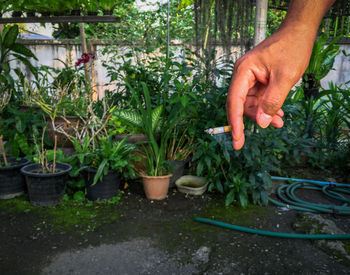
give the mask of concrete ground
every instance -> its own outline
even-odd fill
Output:
[[[263,207],[256,206],[245,209],[235,206],[225,207],[223,198],[217,195],[209,194],[197,197],[188,197],[174,190],[170,190],[168,199],[159,202],[146,200],[141,188],[127,189],[115,204],[102,203],[86,203],[64,202],[59,206],[51,208],[34,207],[29,204],[26,196],[14,200],[0,201],[0,274],[169,274],[350,274],[349,260],[347,255],[315,241],[299,239],[282,239],[249,234],[199,223],[193,220],[198,216],[265,230],[294,233],[296,232],[311,233],[322,229],[320,222],[312,223],[312,217],[301,215],[295,211],[273,206]],[[325,220],[333,222],[336,228],[345,232],[350,233],[350,218],[345,216],[333,216],[321,215]],[[350,247],[349,240],[338,244],[346,253]],[[311,222],[303,228],[300,223],[306,220]]]

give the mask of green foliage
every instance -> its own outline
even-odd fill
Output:
[[[46,123],[41,112],[37,112],[33,109],[30,109],[24,112],[19,110],[17,106],[10,104],[5,110],[2,114],[1,127],[1,132],[3,136],[7,141],[6,146],[10,150],[10,154],[15,157],[23,155],[29,157],[31,157],[35,153],[34,142],[34,136],[40,136]],[[47,138],[45,138],[45,143],[50,144]]]
[[[115,107],[113,107],[111,111],[115,117],[123,122],[123,123],[129,131],[129,132],[138,133],[143,133],[143,122],[141,114],[136,110],[131,110],[115,109]],[[154,134],[158,128],[159,129],[160,122],[162,113],[163,113],[163,106],[161,105],[152,110],[151,115],[152,130]]]
[[[286,15],[287,12],[282,10],[278,10],[269,8],[268,10],[267,19],[267,34],[265,35],[269,36],[275,32],[277,30],[284,19]]]
[[[339,48],[335,43],[342,37],[338,36],[328,43],[329,36],[323,33],[316,41],[313,48],[309,64],[303,76],[303,84],[305,88],[312,89],[320,87],[320,80],[326,76],[333,67],[334,61],[336,56],[340,53]]]
[[[34,75],[36,75],[36,69],[32,65],[29,60],[31,58],[38,60],[33,53],[27,48],[21,44],[16,42],[19,32],[17,24],[10,26],[6,26],[0,36],[0,89],[3,97],[7,93],[11,94],[14,90],[15,86],[15,82],[11,74],[12,70],[10,66],[10,61],[16,60],[22,63],[27,66]]]
[[[93,168],[97,170],[97,172],[94,178],[93,185],[94,185],[99,181],[111,170],[119,172],[126,178],[135,176],[133,161],[139,160],[132,153],[137,149],[133,144],[127,143],[128,136],[119,142],[114,140],[110,137],[101,136],[97,136],[92,140],[89,135],[86,135],[82,144],[75,139],[73,141],[74,148],[77,152],[73,157],[81,163],[81,168],[75,171],[75,173],[79,173],[79,171],[87,167]]]

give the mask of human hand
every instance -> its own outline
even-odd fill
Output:
[[[237,60],[234,69],[230,87],[228,93],[226,105],[228,121],[232,128],[233,146],[237,151],[243,147],[245,140],[244,133],[243,114],[257,122],[260,127],[265,128],[271,125],[278,128],[283,127],[283,122],[282,118],[284,114],[281,108],[286,97],[291,89],[300,78],[306,69],[308,64],[312,49],[314,38],[306,35],[302,35],[303,32],[294,32],[287,28],[280,30],[261,43],[256,47]]]

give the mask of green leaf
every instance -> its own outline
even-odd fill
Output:
[[[228,206],[234,201],[235,197],[235,190],[233,189],[231,189],[229,193],[226,195],[225,202],[225,206]]]
[[[85,197],[85,196],[84,192],[80,191],[78,191],[74,193],[73,198],[75,201],[84,201]]]
[[[152,132],[156,132],[154,131],[157,129],[157,125],[158,126],[161,119],[161,116],[163,112],[163,106],[161,106],[163,105],[159,106],[152,111]]]
[[[198,176],[202,175],[203,169],[203,163],[201,162],[199,162],[197,166],[197,167],[196,171]]]
[[[217,180],[216,183],[216,187],[219,192],[222,193],[224,192],[223,186],[221,182],[219,181],[221,180]]]
[[[247,207],[248,203],[248,196],[246,191],[240,190],[239,194],[238,198],[239,196],[239,201],[242,207],[245,208]]]
[[[24,57],[20,55],[16,54],[13,54],[13,56],[17,58],[19,60],[30,69],[31,72],[35,75],[37,75],[37,71],[35,67]]]
[[[23,45],[18,43],[14,43],[11,48],[11,50],[17,53],[24,55],[24,56],[34,58],[35,60],[39,60],[37,58],[32,51]]]
[[[133,126],[135,127],[142,128],[142,118],[140,114],[137,110],[128,110],[118,109],[113,112],[113,116],[114,115],[128,124]]]
[[[94,186],[100,179],[101,181],[103,177],[103,173],[106,165],[107,165],[108,161],[108,159],[104,159],[101,163],[98,168],[95,176],[94,177],[93,184],[90,186]]]
[[[17,116],[15,117],[16,121],[16,129],[19,133],[23,133],[25,129],[25,125],[23,119],[20,118],[22,117]]]
[[[189,98],[187,96],[183,96],[182,98],[181,96],[181,103],[183,107],[186,107],[189,101]]]
[[[16,134],[15,137],[15,141],[18,145],[21,151],[26,155],[30,155],[32,153],[31,148],[28,143],[26,136],[23,134]]]
[[[18,27],[17,25],[13,25],[13,26],[9,28],[9,29],[3,37],[3,48],[7,49],[11,49],[17,38],[19,32]]]

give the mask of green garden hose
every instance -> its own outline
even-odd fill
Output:
[[[350,207],[348,207],[350,200],[341,194],[350,194],[350,185],[335,183],[307,180],[293,179],[287,178],[275,177],[276,179],[283,180],[289,180],[294,181],[293,183],[280,186],[277,190],[277,196],[281,201],[269,198],[269,201],[277,206],[284,207],[296,210],[305,211],[315,213],[331,213],[343,215],[350,215]],[[230,224],[205,218],[195,217],[196,221],[248,233],[281,238],[318,239],[350,239],[350,234],[302,234],[286,233],[267,231],[249,228]],[[324,194],[343,203],[342,205],[331,205],[307,202],[299,198],[295,195],[295,191],[299,188],[320,191]]]
[[[195,220],[196,221],[213,225],[221,227],[235,230],[243,232],[261,235],[273,237],[283,238],[306,239],[350,239],[350,234],[333,234],[335,235],[329,234],[302,234],[286,233],[267,231],[255,229],[250,228],[241,226],[234,225],[222,222],[204,218],[196,217]]]

